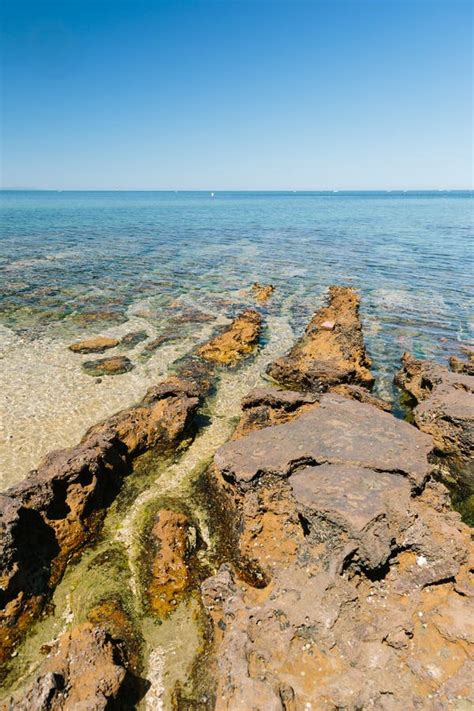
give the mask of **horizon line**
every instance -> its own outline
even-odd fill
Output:
[[[230,189],[224,188],[114,188],[82,188],[26,187],[0,187],[0,192],[12,192],[16,191],[27,192],[161,192],[178,193],[182,192],[209,193],[257,193],[261,192],[268,193],[327,193],[350,192],[468,192],[474,192],[474,187],[466,187],[448,188],[444,187],[418,188],[300,188],[296,189],[292,188],[270,189],[261,188],[257,189],[243,188],[234,188]]]

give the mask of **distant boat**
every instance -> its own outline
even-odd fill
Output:
[[[214,197],[214,192],[211,192],[211,197]]]

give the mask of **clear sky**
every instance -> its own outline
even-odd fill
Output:
[[[82,0],[3,0],[1,9],[2,107],[2,183],[4,187],[131,189],[319,189],[469,188],[472,180],[472,6],[469,0]]]

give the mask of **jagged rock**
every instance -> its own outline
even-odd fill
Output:
[[[24,481],[0,496],[0,581],[1,597],[0,620],[0,664],[6,659],[12,648],[34,617],[40,612],[63,573],[69,558],[78,553],[97,531],[109,505],[118,491],[124,476],[129,472],[131,458],[151,447],[158,451],[174,448],[186,434],[191,419],[199,403],[191,384],[177,380],[171,380],[149,389],[141,404],[121,412],[89,430],[78,446],[51,453]]]
[[[105,358],[99,359],[82,363],[82,368],[85,373],[91,376],[96,377],[107,375],[117,375],[125,373],[133,369],[134,366],[130,359],[124,356],[113,356]]]
[[[275,288],[272,284],[262,284],[255,282],[252,286],[252,290],[254,294],[256,301],[262,303],[268,300],[273,293]]]
[[[142,355],[149,355],[158,349],[162,345],[170,341],[175,340],[179,337],[177,333],[170,331],[162,334],[146,343],[143,348]]]
[[[21,696],[11,699],[10,708],[20,711],[59,711],[73,709],[77,711],[99,711],[110,707],[111,703],[119,697],[127,672],[127,657],[123,644],[111,638],[102,628],[85,623],[64,634],[43,665],[35,681]]]
[[[453,355],[449,360],[450,367],[453,372],[458,373],[463,373],[467,375],[474,376],[474,352],[470,350],[466,351],[467,359],[463,360]]]
[[[467,630],[462,620],[468,615],[469,597],[456,593],[456,585],[465,586],[472,563],[469,559],[470,533],[450,507],[446,488],[425,478],[432,469],[428,459],[433,445],[430,437],[372,406],[327,394],[292,421],[253,432],[219,448],[208,480],[224,500],[223,509],[234,512],[233,526],[238,554],[236,564],[226,564],[202,585],[202,598],[213,626],[216,711],[242,709],[317,710],[376,708],[397,711],[468,706],[473,697],[464,678],[470,664]],[[248,582],[249,563],[261,573]],[[252,393],[250,403],[259,399]]]
[[[286,422],[314,406],[319,400],[318,394],[304,393],[286,390],[255,388],[241,402],[242,414],[233,438],[236,439],[251,431]]]
[[[416,359],[406,352],[402,359],[402,368],[395,377],[396,384],[407,392],[417,403],[413,411],[414,422],[419,429],[432,435],[442,467],[446,467],[452,476],[473,486],[474,480],[474,377],[463,373],[453,373],[446,368],[433,362]]]
[[[199,347],[197,351],[197,355],[204,360],[224,365],[233,365],[254,350],[256,346],[262,330],[262,318],[259,313],[252,309],[247,309],[233,320],[231,324],[220,334],[208,342]]]
[[[132,332],[128,333],[121,339],[120,344],[123,348],[131,349],[135,347],[139,343],[148,339],[148,335],[147,331],[141,330],[140,331]]]
[[[353,288],[332,286],[329,290],[329,304],[315,313],[304,334],[286,356],[278,359],[268,367],[267,371],[272,378],[283,385],[308,390],[322,391],[341,383],[359,384],[371,388],[375,380],[369,370],[371,363],[365,350],[359,313],[360,299]]]
[[[101,336],[86,339],[76,343],[72,344],[67,348],[73,352],[82,354],[86,353],[101,353],[110,348],[116,347],[119,343],[119,339]]]
[[[432,449],[431,438],[404,422],[372,406],[349,400],[336,394],[323,394],[319,406],[310,409],[291,422],[251,433],[246,438],[225,444],[216,454],[215,461],[218,467],[227,478],[237,482],[243,488],[254,479],[266,474],[282,477],[287,477],[297,468],[305,464],[315,465],[329,462],[335,464],[350,464],[384,471],[401,473],[408,478],[414,487],[421,486],[430,472],[427,455]]]
[[[196,542],[196,531],[184,514],[170,510],[164,509],[159,511],[154,525],[151,532],[151,537],[154,542],[156,549],[153,561],[150,580],[147,591],[151,609],[161,617],[166,616],[173,608],[180,596],[187,588],[189,584],[189,574],[187,564],[187,558],[194,549]]]
[[[331,392],[333,392],[357,401],[375,406],[386,412],[391,412],[391,405],[387,402],[373,395],[365,388],[360,386],[347,384],[341,384],[331,388]]]

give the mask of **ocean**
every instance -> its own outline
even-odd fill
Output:
[[[2,356],[2,431],[0,484],[3,488],[22,478],[50,448],[73,445],[89,425],[140,398],[147,386],[166,374],[174,361],[244,307],[255,305],[250,287],[256,281],[275,285],[274,296],[263,308],[267,325],[256,384],[264,377],[265,354],[284,352],[301,332],[315,309],[322,303],[329,284],[353,285],[361,292],[365,339],[374,363],[378,394],[396,399],[392,381],[403,351],[444,363],[472,338],[473,213],[471,192],[97,192],[4,191],[0,193],[1,251],[0,337]],[[173,330],[173,339],[146,358],[141,343],[127,353],[135,367],[130,373],[97,381],[81,371],[80,364],[88,358],[68,352],[67,344],[93,334],[120,336],[139,329],[152,338]],[[239,403],[231,401],[228,411],[234,413]]]

